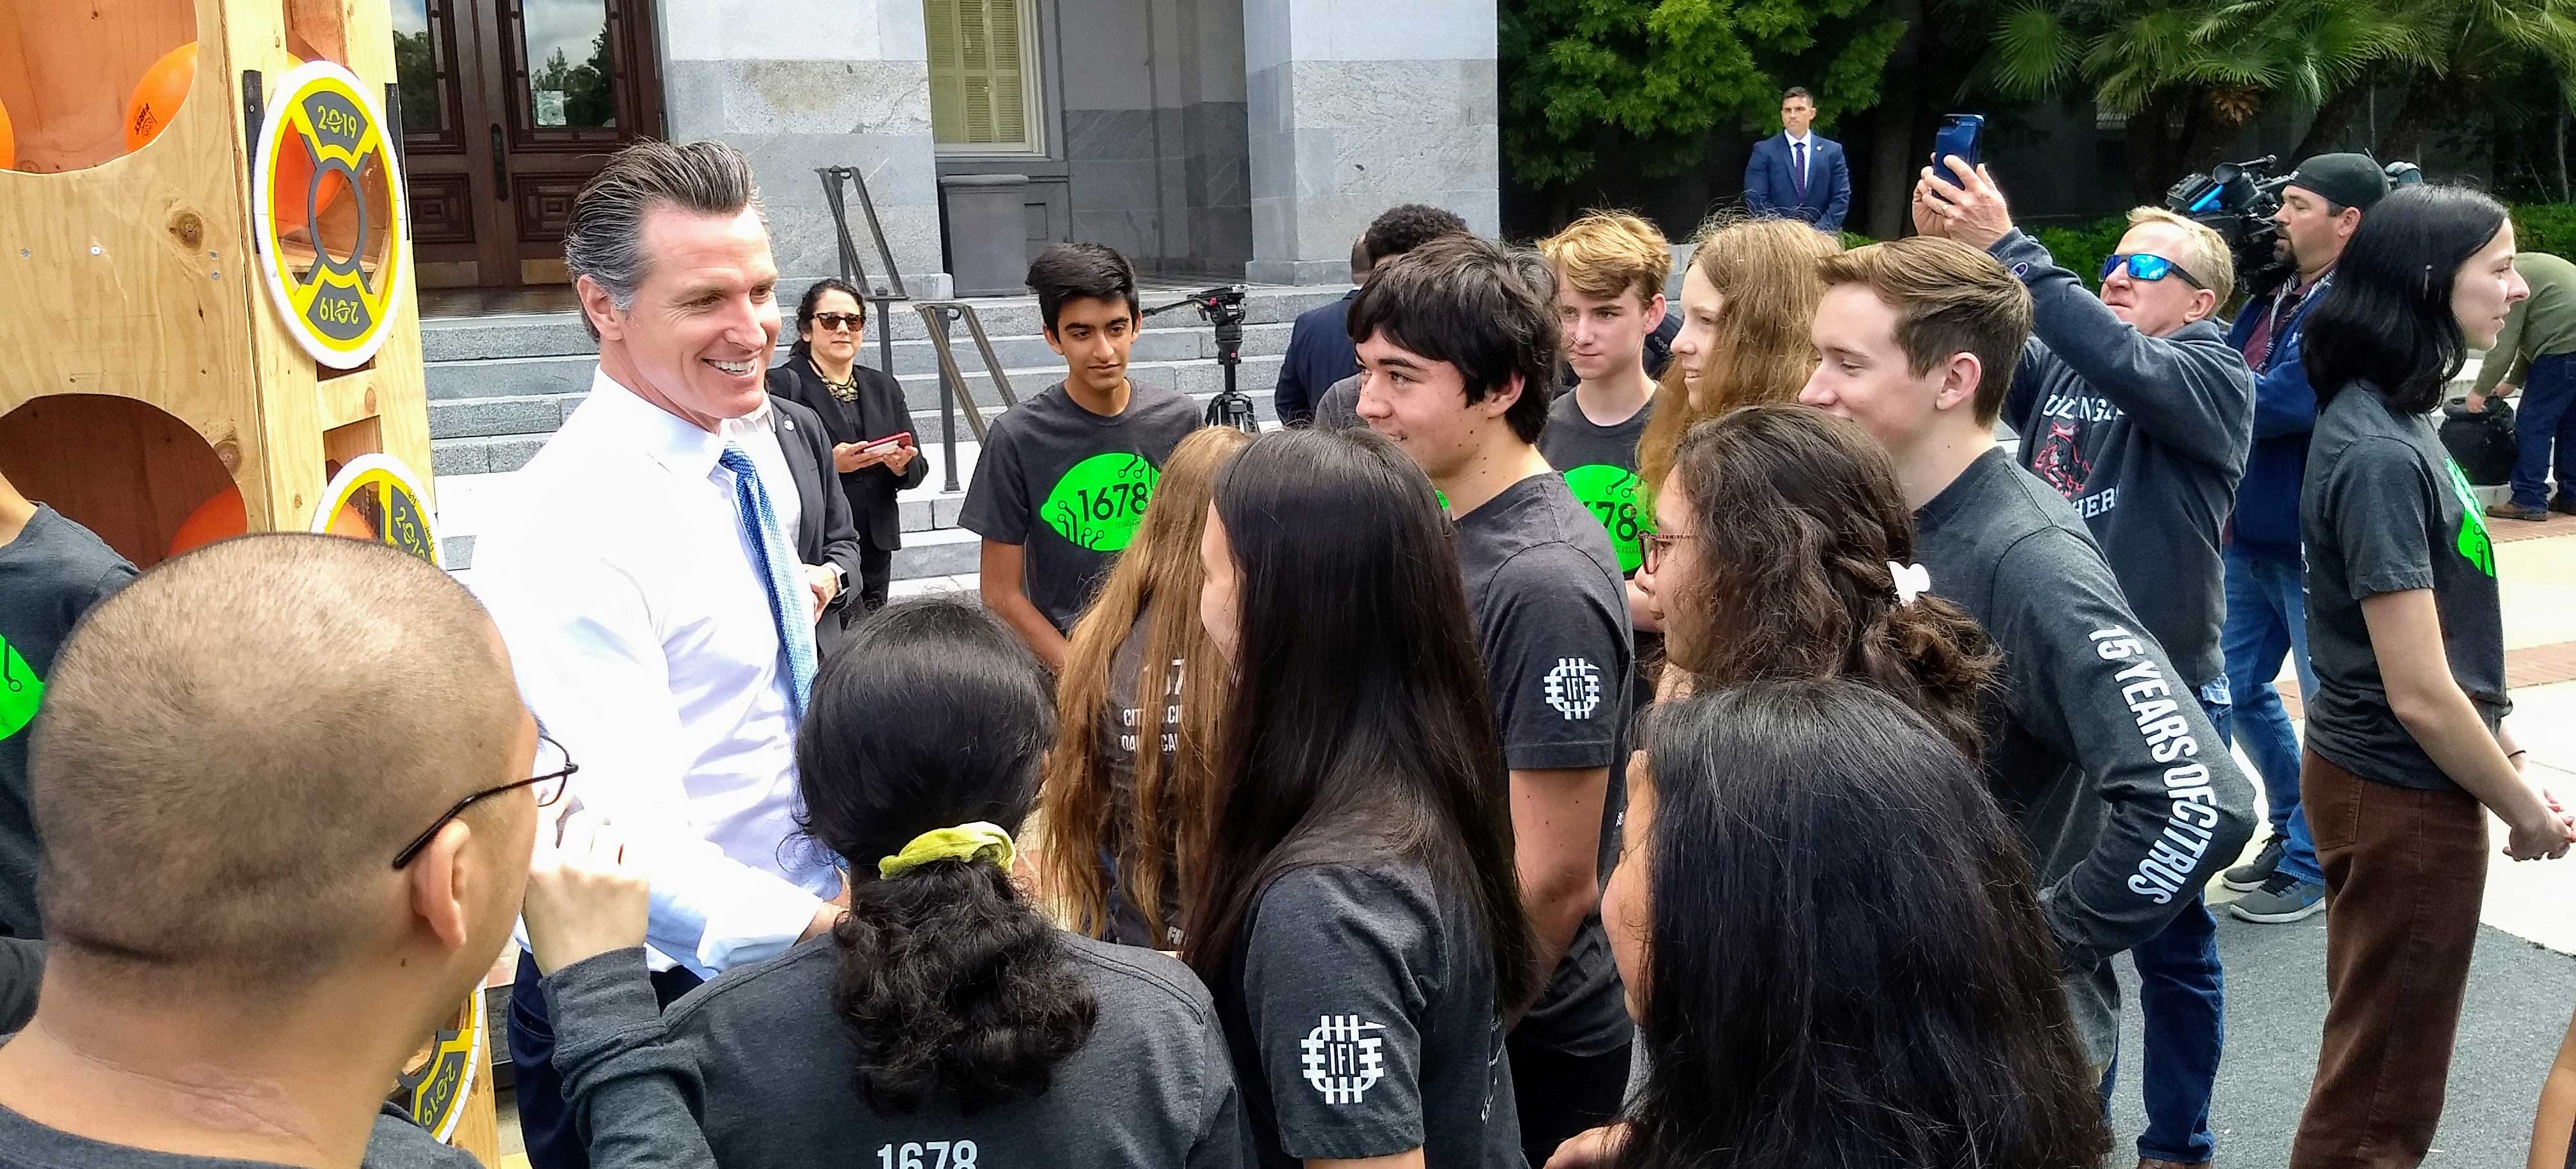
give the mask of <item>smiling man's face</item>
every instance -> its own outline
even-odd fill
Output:
[[[588,276],[579,285],[585,308],[601,336],[602,358],[636,394],[679,417],[712,432],[721,420],[753,414],[765,401],[766,367],[782,323],[774,292],[778,274],[758,212],[748,207],[737,214],[707,214],[665,205],[647,211],[639,235],[645,270],[629,307],[619,310]]]

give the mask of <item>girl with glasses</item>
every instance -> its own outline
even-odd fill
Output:
[[[786,1169],[825,1164],[924,1169],[1051,1164],[1237,1167],[1248,1155],[1242,1113],[1214,1004],[1185,967],[1165,957],[1052,928],[1014,883],[1015,838],[1034,796],[1038,761],[1053,733],[1048,676],[1017,638],[972,604],[929,599],[890,608],[861,625],[819,678],[796,748],[806,833],[845,868],[849,909],[833,930],[768,961],[729,970],[657,1016],[643,979],[643,889],[622,873],[626,901],[564,902],[562,881],[542,862],[531,879],[530,931],[557,1028],[556,1060],[598,1166],[708,1164]],[[623,949],[559,943],[547,920],[616,920],[632,925]],[[578,864],[617,872],[613,839]]]
[[[1700,690],[1763,680],[1848,677],[1884,691],[1915,709],[1970,758],[1981,753],[1980,700],[1996,680],[1999,661],[1984,631],[1956,605],[1930,593],[1913,558],[1913,520],[1885,450],[1857,425],[1800,405],[1747,406],[1694,428],[1682,439],[1655,499],[1657,536],[1649,543],[1645,590],[1666,635],[1666,655],[1686,688]]]

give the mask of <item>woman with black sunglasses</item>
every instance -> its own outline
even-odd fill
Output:
[[[846,495],[861,544],[860,614],[883,607],[890,587],[892,554],[902,546],[897,493],[923,484],[929,467],[911,436],[908,409],[900,385],[891,374],[858,364],[866,320],[857,289],[837,278],[817,281],[800,300],[796,321],[799,337],[786,360],[768,372],[768,392],[809,407],[821,416],[832,444],[834,468]]]

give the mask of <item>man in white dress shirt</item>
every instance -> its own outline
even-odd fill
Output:
[[[664,1002],[725,968],[763,959],[830,928],[841,878],[796,836],[794,736],[814,667],[813,619],[841,586],[837,570],[794,561],[799,495],[767,416],[766,369],[780,326],[775,269],[748,161],[729,145],[646,142],[622,150],[578,195],[567,230],[566,263],[601,355],[591,394],[523,472],[508,526],[487,537],[476,566],[477,587],[504,633],[526,699],[550,734],[584,765],[571,794],[654,848],[650,941]],[[522,956],[509,1031],[528,1155],[536,1169],[577,1169],[588,1164],[549,1063],[554,1038],[533,966]]]

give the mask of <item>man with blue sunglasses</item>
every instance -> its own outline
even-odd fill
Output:
[[[2232,254],[2214,230],[2159,208],[2136,208],[2116,252],[2102,266],[2098,297],[2032,237],[2014,228],[2006,202],[1987,171],[1952,158],[1941,176],[1927,169],[1915,191],[1914,213],[1919,230],[1985,248],[2025,283],[2033,298],[2033,329],[2006,398],[2003,416],[2021,438],[2017,461],[2063,495],[2084,518],[2136,614],[2166,650],[2223,740],[2232,703],[2221,643],[2224,593],[2221,534],[2248,457],[2253,427],[2253,375],[2213,318],[2234,287]],[[2207,1117],[2222,1043],[2223,998],[2214,920],[2196,895],[2161,933],[2134,948],[2145,1027],[2144,1093],[2149,1128],[2138,1140],[2141,1169],[2206,1165],[2215,1151]]]

